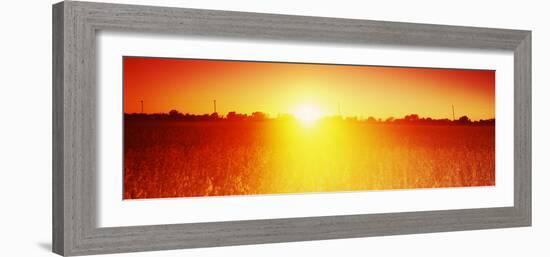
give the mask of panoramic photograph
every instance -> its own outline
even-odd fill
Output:
[[[382,190],[495,186],[495,70],[485,70],[275,62],[146,57],[124,56],[123,61],[123,200],[140,199],[341,192]]]

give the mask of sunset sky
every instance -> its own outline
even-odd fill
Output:
[[[355,116],[364,118],[371,116],[384,119],[391,116],[398,118],[414,113],[422,117],[443,118],[452,118],[452,105],[455,106],[456,118],[466,115],[473,120],[495,118],[495,72],[491,70],[470,70],[415,68],[312,64],[280,63],[161,58],[124,57],[124,113],[137,113],[141,112],[140,101],[144,100],[144,113],[166,113],[173,109],[183,113],[202,114],[213,112],[213,100],[217,100],[217,112],[223,116],[232,111],[249,114],[255,111],[262,111],[273,117],[285,113],[292,114],[303,105],[313,106],[324,115],[335,115],[339,113],[338,105],[343,116]]]

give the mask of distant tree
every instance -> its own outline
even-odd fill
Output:
[[[390,116],[391,117],[389,117],[384,121],[387,122],[392,122],[396,119],[395,118]]]
[[[373,123],[377,121],[376,118],[375,118],[371,116],[370,115],[367,119],[367,122],[369,122]]]
[[[267,119],[267,115],[266,114],[262,112],[257,111],[252,113],[252,119],[258,121],[266,120]]]
[[[228,113],[226,117],[228,120],[232,120],[236,119],[237,115],[236,112],[232,111]]]
[[[475,122],[473,122],[474,124],[481,125],[494,125],[495,123],[495,119],[481,119]]]
[[[419,116],[416,114],[409,114],[411,115],[407,115],[403,118],[407,121],[410,122],[418,121],[419,120]]]
[[[174,117],[179,115],[180,114],[177,110],[173,109],[174,110],[169,111],[169,115]]]
[[[470,117],[469,119],[467,116],[462,116],[458,119],[458,123],[465,124],[471,123]]]
[[[233,111],[228,113],[226,119],[229,120],[238,120],[240,121],[245,120],[249,117],[248,116],[247,114],[243,114],[237,113]]]
[[[183,119],[184,117],[184,115],[176,110],[174,109],[175,110],[171,110],[168,114],[169,119]]]

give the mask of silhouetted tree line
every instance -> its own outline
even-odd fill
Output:
[[[172,110],[167,113],[156,113],[152,114],[138,113],[124,113],[125,119],[132,120],[159,120],[194,121],[221,121],[225,120],[234,121],[260,121],[269,120],[269,117],[265,113],[261,112],[253,112],[251,115],[238,113],[234,112],[230,112],[224,117],[215,112],[210,114],[197,114],[181,113],[176,110]]]
[[[274,118],[270,118],[267,114],[258,111],[251,114],[230,112],[224,117],[215,112],[210,114],[197,114],[181,113],[176,110],[172,110],[167,113],[156,113],[152,114],[136,113],[124,113],[125,120],[157,120],[180,121],[256,121],[279,120],[295,120],[296,118],[290,114],[281,114]],[[416,114],[410,114],[400,118],[389,117],[384,120],[377,118],[371,116],[365,119],[361,119],[355,116],[346,117],[338,116],[328,116],[321,119],[326,120],[356,122],[363,122],[377,124],[391,124],[446,125],[495,125],[495,119],[482,119],[473,121],[467,116],[461,116],[458,120],[442,119],[435,119],[428,117],[420,117]]]
[[[420,117],[416,114],[410,114],[400,119],[396,119],[391,117],[382,122],[390,123],[405,124],[437,124],[446,125],[450,124],[465,125],[495,125],[495,119],[482,119],[473,121],[467,116],[461,116],[458,120],[442,119],[435,119],[428,117]],[[369,118],[367,121],[371,121]]]
[[[352,122],[363,122],[375,124],[401,124],[408,125],[412,124],[423,125],[495,125],[495,119],[488,119],[472,120],[466,116],[462,116],[458,119],[453,121],[449,119],[436,119],[428,117],[420,117],[416,114],[411,114],[400,118],[389,117],[383,120],[384,119],[377,118],[370,116],[365,119],[358,118],[357,116],[344,117],[340,116],[333,116],[326,118],[332,120],[342,120]]]

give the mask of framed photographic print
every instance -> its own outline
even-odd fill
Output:
[[[53,5],[53,251],[64,256],[296,241],[527,226],[531,226],[531,31],[219,11],[67,1]]]

